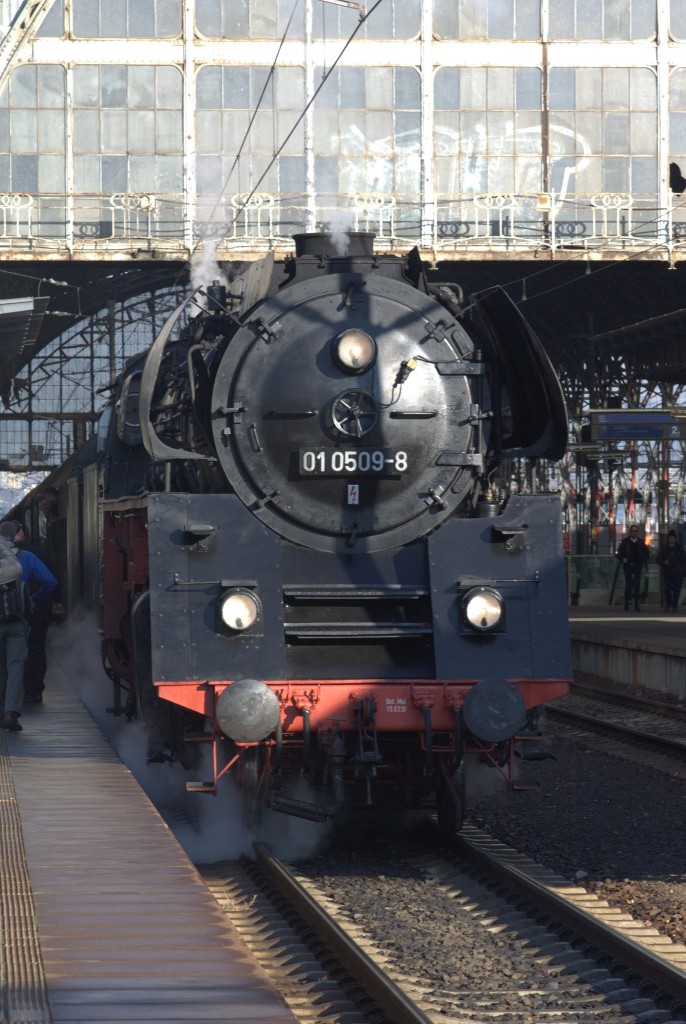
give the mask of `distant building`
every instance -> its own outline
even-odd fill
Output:
[[[607,250],[656,243],[656,256],[682,235],[684,220],[680,183],[686,172],[686,4],[670,0],[478,0],[389,0],[339,4],[321,0],[209,0],[38,0],[0,0],[0,20],[4,25],[22,7],[0,50],[0,163],[8,197],[0,208],[0,246],[19,254],[23,241],[65,256],[137,258],[142,250],[160,258],[184,256],[207,234],[242,252],[285,245],[293,231],[328,225],[333,229],[372,229],[390,249],[412,242],[441,254],[546,249],[579,244]]]

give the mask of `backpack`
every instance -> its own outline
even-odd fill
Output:
[[[0,624],[17,622],[28,619],[31,611],[31,602],[29,593],[25,583],[19,579],[0,585]]]
[[[0,537],[0,585],[9,584],[19,579],[22,574],[22,567],[17,555],[17,548],[4,538]]]

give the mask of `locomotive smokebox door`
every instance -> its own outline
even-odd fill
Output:
[[[333,273],[298,282],[266,301],[254,319],[247,318],[223,353],[212,392],[212,427],[217,454],[228,481],[250,512],[286,540],[325,552],[378,551],[409,543],[431,532],[462,505],[482,467],[490,426],[490,394],[484,368],[466,331],[430,296],[393,279],[372,273]]]

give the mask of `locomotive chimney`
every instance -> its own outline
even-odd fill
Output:
[[[296,256],[310,256],[334,258],[365,256],[369,257],[373,256],[373,244],[375,236],[373,232],[338,232],[330,234],[323,232],[300,233],[293,236],[295,244]]]
[[[226,310],[227,294],[227,288],[221,284],[219,280],[214,280],[212,284],[206,288],[207,304],[207,309],[211,312],[217,312]]]

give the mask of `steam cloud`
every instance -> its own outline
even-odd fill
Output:
[[[207,239],[199,245],[194,253],[191,262],[190,274],[191,284],[193,290],[199,287],[205,289],[216,280],[228,287],[228,280],[217,260],[218,239]],[[204,306],[204,301],[200,299],[200,304]]]
[[[328,827],[266,810],[257,832],[250,832],[242,822],[241,797],[229,774],[220,780],[217,795],[187,793],[185,786],[187,779],[212,778],[208,747],[207,762],[189,774],[178,764],[147,764],[145,727],[140,719],[130,722],[107,713],[105,709],[112,701],[112,684],[103,671],[100,656],[100,639],[95,615],[77,611],[71,615],[69,621],[50,630],[48,636],[48,669],[44,699],[46,713],[50,712],[50,687],[69,686],[74,679],[78,695],[119,756],[169,825],[177,840],[191,859],[198,864],[238,858],[242,854],[251,855],[253,842],[261,841],[277,856],[288,861],[311,855],[326,838]]]
[[[349,234],[354,225],[354,219],[352,211],[348,210],[339,210],[333,212],[327,228],[327,232],[338,255],[341,256],[345,254],[348,248],[349,242]]]
[[[204,197],[196,209],[196,230],[200,239],[193,251],[191,258],[190,277],[192,288],[207,288],[214,280],[218,280],[221,284],[228,285],[228,281],[217,260],[217,252],[226,230],[226,225],[215,220],[223,209],[223,188],[218,184],[214,198]]]

